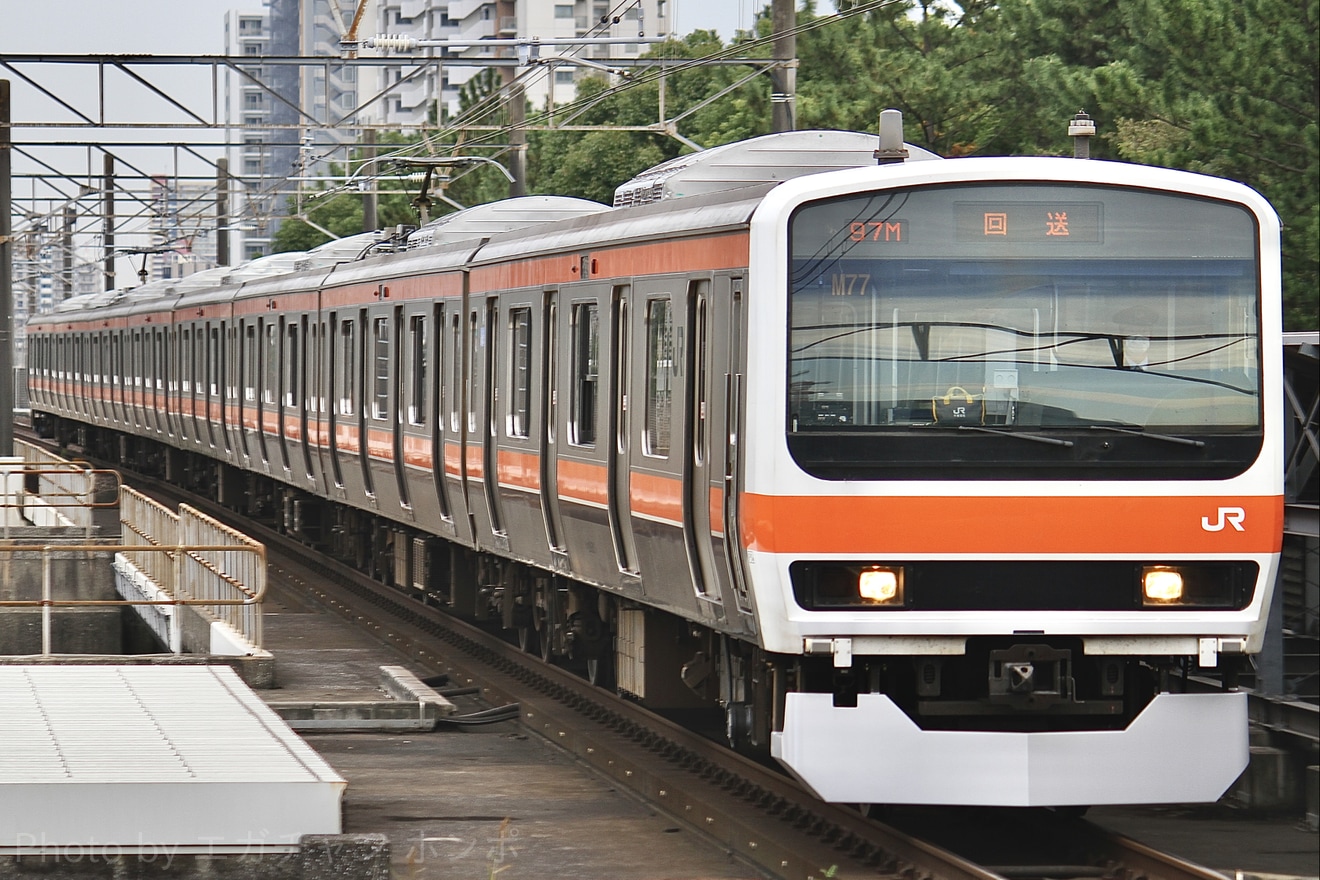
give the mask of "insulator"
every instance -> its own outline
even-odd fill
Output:
[[[413,37],[381,34],[372,37],[370,43],[373,48],[397,51],[410,51],[417,48],[418,41]]]

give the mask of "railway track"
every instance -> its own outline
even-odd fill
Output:
[[[425,669],[449,674],[451,680],[480,688],[491,704],[519,704],[522,723],[657,809],[711,839],[768,876],[788,880],[887,876],[911,880],[1016,880],[1102,877],[1108,880],[1222,880],[1222,875],[1114,834],[1082,820],[1040,810],[893,810],[894,825],[868,818],[855,808],[820,802],[780,772],[733,753],[724,746],[585,681],[570,670],[552,666],[490,632],[449,615],[322,556],[259,523],[236,519],[231,512],[147,477],[133,475],[135,486],[173,501],[186,500],[268,544],[272,565],[313,599],[368,630]]]

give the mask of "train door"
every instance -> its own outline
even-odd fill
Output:
[[[279,317],[279,350],[276,369],[278,398],[277,415],[277,430],[280,461],[287,477],[292,472],[289,448],[289,435],[292,431],[289,422],[290,410],[296,419],[298,402],[297,395],[297,365],[299,357],[299,345],[298,326],[295,320]]]
[[[226,459],[232,463],[238,463],[238,451],[241,447],[241,437],[243,428],[239,407],[241,398],[239,360],[241,356],[241,339],[237,325],[233,319],[221,323],[222,375],[225,434],[224,439]]]
[[[486,302],[483,326],[485,345],[484,357],[482,361],[482,401],[484,432],[482,470],[491,531],[495,536],[506,536],[499,493],[498,453],[499,437],[499,395],[497,381],[498,372],[500,331],[498,297],[489,297]]]
[[[390,393],[392,448],[393,467],[400,506],[406,510],[412,509],[409,492],[406,455],[407,445],[406,429],[412,417],[422,415],[414,405],[415,399],[410,400],[408,377],[405,373],[405,363],[415,368],[407,372],[414,373],[417,365],[413,358],[424,355],[424,350],[418,347],[419,342],[424,345],[425,328],[423,316],[421,325],[413,325],[411,333],[405,334],[404,306],[396,305],[392,311],[392,335],[394,342],[391,353],[389,389]],[[422,339],[415,338],[419,332]]]
[[[345,496],[345,477],[342,457],[352,445],[346,442],[353,410],[353,382],[354,322],[337,312],[329,312],[329,335],[325,341],[327,372],[327,445],[333,491],[341,497]]]
[[[211,433],[211,448],[222,449],[228,454],[228,438],[227,434],[228,418],[226,410],[226,380],[223,342],[225,338],[225,322],[208,323],[208,397],[207,420]]]
[[[368,499],[375,501],[375,492],[370,457],[369,430],[369,412],[375,404],[369,402],[369,352],[373,350],[368,348],[371,325],[368,310],[360,309],[358,318],[357,337],[358,345],[354,354],[355,376],[355,386],[359,393],[360,404],[357,408],[358,455],[363,483],[363,490]],[[377,327],[377,336],[381,331]]]
[[[127,411],[129,425],[136,432],[140,432],[144,418],[142,413],[143,405],[141,395],[142,385],[140,360],[141,356],[141,332],[137,330],[126,331],[125,338],[127,347],[126,352]],[[72,349],[71,345],[66,348],[66,385],[72,398]]]
[[[295,374],[293,379],[296,392],[295,399],[299,413],[298,437],[302,463],[307,482],[315,487],[316,473],[313,462],[311,429],[315,419],[316,403],[314,389],[309,373],[309,364],[315,352],[316,326],[312,318],[305,314],[299,317],[301,344],[293,367]]]
[[[558,291],[545,291],[542,306],[540,409],[541,415],[539,456],[540,460],[539,493],[547,539],[555,567],[565,571],[568,567],[567,549],[563,539],[564,532],[558,490],[558,459],[557,442],[559,333]]]
[[[259,362],[256,350],[256,328],[250,319],[241,319],[238,326],[239,350],[236,363],[238,391],[237,410],[237,419],[239,435],[239,447],[243,457],[243,465],[248,464],[253,456],[253,444],[251,427],[256,399],[256,384],[254,380],[254,371]]]
[[[279,411],[277,405],[279,328],[276,319],[263,317],[259,319],[257,332],[260,363],[258,368],[257,429],[258,445],[262,462],[266,472],[270,473],[270,463],[274,456],[274,439]]]
[[[179,334],[176,328],[172,325],[163,329],[165,348],[163,355],[165,378],[165,394],[167,418],[167,431],[172,441],[177,441],[180,433],[179,366],[178,360]]]
[[[727,321],[728,333],[720,336],[729,339],[723,405],[723,437],[722,548],[739,609],[744,612],[751,612],[739,528],[740,508],[739,499],[740,485],[741,415],[743,411],[743,376],[745,324],[744,279],[735,278],[730,281],[730,295],[727,315],[722,317]]]
[[[611,451],[608,459],[609,519],[617,564],[621,571],[635,575],[639,574],[636,549],[631,522],[630,418],[629,399],[631,388],[631,334],[629,304],[631,290],[629,285],[620,285],[613,288],[611,302],[611,407],[610,432]]]
[[[192,390],[191,400],[192,428],[193,439],[200,447],[207,438],[209,427],[206,423],[206,393],[207,341],[204,325],[194,323],[192,327],[191,368]]]
[[[430,380],[431,412],[430,444],[432,480],[441,518],[447,525],[452,527],[453,515],[449,500],[446,454],[446,435],[449,419],[449,400],[446,391],[445,373],[446,357],[446,311],[442,304],[434,303],[431,319],[432,335]]]
[[[153,387],[153,408],[157,414],[157,430],[160,435],[170,434],[170,421],[168,387],[169,380],[168,357],[168,332],[166,328],[158,327],[153,332],[153,354],[155,365]]]
[[[708,427],[711,413],[710,370],[713,339],[710,330],[710,282],[704,279],[690,282],[687,296],[686,349],[686,392],[687,412],[683,461],[683,508],[684,538],[695,591],[698,597],[715,602],[722,601],[715,552],[712,542],[710,441]]]

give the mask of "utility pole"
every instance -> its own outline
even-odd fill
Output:
[[[11,458],[13,454],[13,413],[15,400],[13,350],[12,234],[11,211],[12,156],[11,151],[11,103],[10,80],[0,78],[0,458]]]
[[[772,132],[794,131],[796,127],[796,115],[795,100],[797,60],[796,55],[796,0],[772,0],[772,25],[774,34],[773,55],[776,65],[771,72]]]
[[[66,205],[63,210],[62,247],[62,272],[61,272],[63,291],[62,299],[67,299],[73,296],[74,285],[73,268],[74,234],[76,222],[76,213],[73,205]]]
[[[509,198],[515,198],[525,196],[527,192],[527,139],[525,126],[526,120],[525,116],[526,100],[523,85],[517,82],[509,84],[509,140],[511,148],[510,169],[513,179],[509,187]],[[507,73],[513,73],[512,69],[504,68]]]
[[[113,290],[115,286],[115,247],[114,202],[115,173],[113,156],[108,153],[103,156],[104,188],[103,192],[104,230],[103,240],[104,248],[104,290]]]
[[[217,159],[216,190],[216,261],[218,266],[230,266],[229,229],[230,224],[229,211],[229,183],[228,158],[222,157]]]
[[[363,193],[363,209],[362,232],[374,232],[378,227],[378,197],[376,191],[376,186],[373,181]],[[376,157],[376,129],[368,129],[363,132],[363,142],[361,159],[364,165]]]

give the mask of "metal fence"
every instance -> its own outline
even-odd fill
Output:
[[[40,561],[41,597],[0,599],[0,607],[42,609],[42,654],[51,654],[51,622],[54,608],[139,605],[174,609],[166,638],[173,652],[181,652],[183,625],[176,611],[186,606],[194,607],[206,622],[225,623],[243,644],[259,650],[263,640],[261,606],[268,582],[265,546],[187,504],[174,511],[119,482],[119,473],[68,461],[22,441],[15,441],[15,460],[0,470],[0,513],[4,518],[4,540],[0,545],[0,565],[12,566],[20,560]],[[54,569],[71,558],[110,559],[123,560],[138,584],[131,598],[55,598]],[[108,535],[107,520],[118,529]],[[64,543],[71,537],[84,543]]]
[[[260,602],[266,590],[267,571],[264,545],[184,503],[174,512],[127,486],[121,490],[120,514],[125,558],[175,603],[196,606],[215,619],[227,624],[256,649],[262,646],[262,619]]]
[[[97,525],[97,512],[116,508],[119,502],[120,476],[117,471],[93,467],[85,462],[69,461],[25,441],[14,440],[15,457],[22,460],[21,468],[10,475],[15,485],[7,489],[0,498],[0,507],[4,508],[3,538],[11,538],[11,526],[18,525],[9,514],[10,509],[20,511],[25,524],[47,527],[81,528],[89,542]]]

